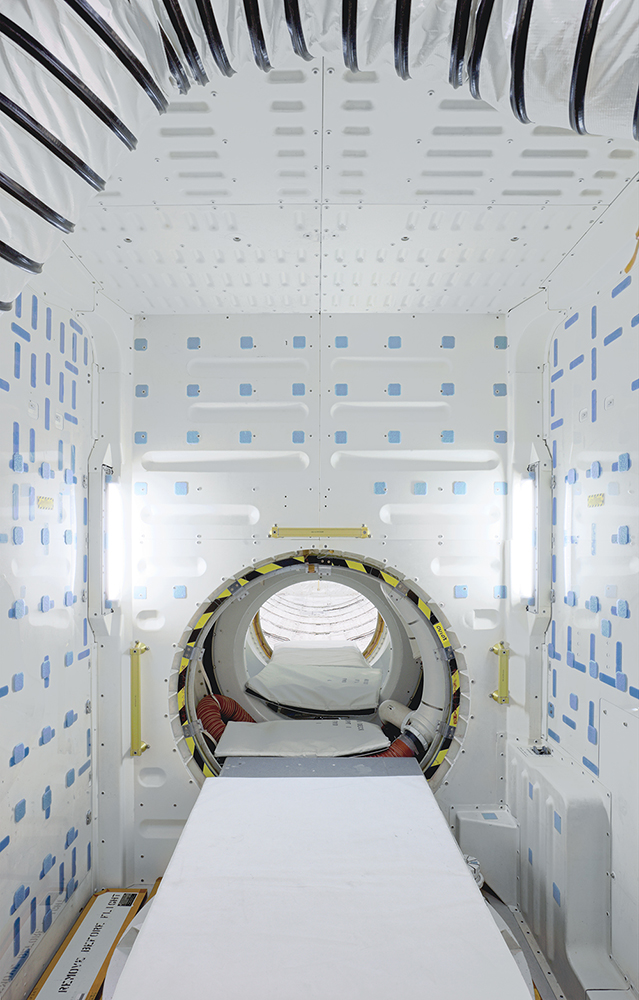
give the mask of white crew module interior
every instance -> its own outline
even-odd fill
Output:
[[[0,370],[2,659],[0,665],[0,999],[69,995],[112,1000],[163,1000],[177,995],[378,1000],[393,993],[497,1000],[620,1000],[639,996],[639,671],[638,432],[639,366],[638,159],[639,23],[632,0],[342,0],[3,0],[0,12]],[[135,916],[110,920],[126,931],[107,973],[105,941],[52,962],[80,915],[132,905],[162,877],[158,890]]]

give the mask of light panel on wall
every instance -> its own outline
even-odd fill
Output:
[[[104,522],[105,526],[104,541],[104,558],[105,572],[104,576],[105,608],[111,608],[121,600],[124,575],[125,555],[123,502],[120,483],[112,482],[107,474],[104,493],[105,503]]]
[[[531,465],[515,482],[512,513],[513,521],[512,548],[512,575],[514,594],[519,596],[519,601],[527,605],[528,611],[536,611],[538,583],[537,535],[538,523],[537,466]]]

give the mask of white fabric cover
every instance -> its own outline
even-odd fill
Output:
[[[229,722],[217,746],[216,756],[323,757],[344,756],[386,749],[390,744],[380,728],[372,723],[349,719],[318,719],[314,720],[280,720],[261,723]]]
[[[276,646],[269,664],[246,684],[247,690],[279,705],[313,711],[340,711],[375,710],[378,704],[382,676],[380,670],[370,667],[354,643],[296,643],[290,642]]]

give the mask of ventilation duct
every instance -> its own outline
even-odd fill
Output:
[[[312,0],[220,0],[139,0],[111,5],[100,0],[5,0],[0,15],[0,125],[3,135],[0,169],[0,307],[7,308],[32,274],[38,274],[65,234],[71,232],[90,198],[103,187],[124,151],[133,151],[149,117],[166,110],[171,92],[186,93],[192,84],[205,85],[219,73],[230,76],[251,60],[266,72],[296,56],[305,61],[341,50],[347,70],[355,74],[391,62],[401,78],[419,86],[420,75],[439,67],[454,89],[468,85],[472,96],[517,117],[518,121],[637,140],[639,65],[639,25],[634,0],[553,0],[460,0],[437,3],[427,0]]]

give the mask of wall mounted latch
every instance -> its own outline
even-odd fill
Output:
[[[141,739],[141,703],[140,680],[140,656],[149,649],[143,642],[136,641],[130,649],[131,663],[131,743],[130,756],[139,756],[150,747]]]
[[[490,696],[500,704],[509,704],[509,662],[510,650],[504,642],[499,642],[490,647],[490,651],[494,653],[498,656],[498,689],[491,694]]]

